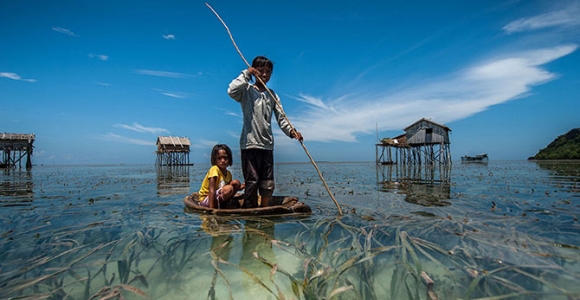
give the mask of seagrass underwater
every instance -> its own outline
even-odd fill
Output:
[[[501,299],[576,299],[580,298],[580,190],[580,162],[491,161],[485,164],[455,162],[449,167],[377,165],[373,162],[355,163],[320,163],[319,167],[344,213],[341,218],[312,165],[303,163],[276,163],[276,194],[295,196],[312,208],[311,216],[279,216],[229,217],[186,212],[182,199],[197,190],[209,165],[158,167],[151,165],[36,166],[31,170],[0,171],[0,299],[98,299],[122,295],[126,299],[329,299]],[[235,178],[241,178],[241,170],[234,165],[230,170]]]

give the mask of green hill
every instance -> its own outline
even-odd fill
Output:
[[[545,148],[540,150],[535,156],[528,158],[531,159],[542,160],[565,159],[580,159],[580,128],[576,128],[571,130],[567,133],[559,136]]]

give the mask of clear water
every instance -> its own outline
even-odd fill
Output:
[[[325,179],[344,213],[341,217],[312,164],[277,164],[276,169],[276,195],[295,195],[313,208],[313,214],[305,217],[220,218],[184,212],[183,197],[197,189],[209,165],[174,168],[158,168],[149,165],[83,166],[35,166],[30,172],[14,170],[0,172],[0,299],[109,299],[118,296],[128,299],[433,299],[580,299],[580,185],[580,162],[541,163],[522,161],[493,161],[485,164],[455,162],[451,169],[389,166],[377,166],[373,163],[318,163]],[[240,178],[240,169],[231,169],[235,177]]]

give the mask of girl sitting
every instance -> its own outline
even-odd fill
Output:
[[[239,190],[244,189],[245,185],[238,180],[232,180],[232,173],[226,168],[232,165],[232,153],[230,148],[224,144],[218,144],[213,147],[211,155],[211,162],[212,166],[208,171],[202,183],[198,193],[200,201],[200,205],[212,208],[226,207],[229,201]]]

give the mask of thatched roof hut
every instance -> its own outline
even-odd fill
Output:
[[[24,134],[4,133],[0,133],[0,150],[21,151],[27,150],[32,144],[35,138],[35,134]]]
[[[180,152],[190,152],[191,143],[188,137],[159,136],[156,143],[157,147],[157,153]]]
[[[190,149],[191,143],[188,137],[159,136],[156,143],[157,147],[157,152],[156,165],[191,165],[189,158]]]

